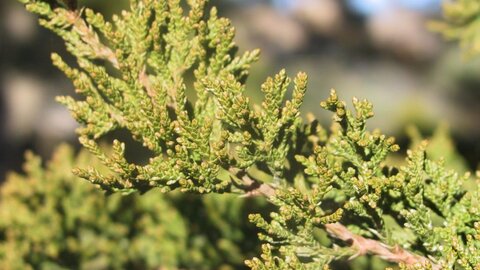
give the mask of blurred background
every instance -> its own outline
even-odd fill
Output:
[[[441,0],[216,0],[211,3],[218,6],[221,15],[231,18],[237,30],[237,42],[241,51],[261,48],[262,54],[261,61],[254,66],[248,84],[248,90],[258,101],[261,97],[259,87],[266,77],[274,74],[284,67],[292,77],[300,70],[309,73],[309,87],[303,108],[304,112],[311,112],[328,125],[331,115],[319,108],[319,102],[327,96],[331,88],[335,88],[343,99],[349,100],[354,96],[370,100],[374,105],[376,115],[369,124],[370,128],[379,128],[387,134],[396,136],[404,149],[408,144],[406,126],[415,124],[424,135],[430,135],[437,126],[443,123],[448,124],[457,147],[472,169],[476,169],[480,156],[480,125],[476,124],[480,113],[480,75],[480,59],[465,59],[456,44],[450,44],[442,40],[440,36],[429,31],[425,25],[428,21],[441,19]],[[73,87],[63,75],[50,64],[50,53],[55,51],[65,55],[62,41],[46,30],[38,26],[35,17],[27,13],[21,5],[14,0],[1,0],[0,5],[0,179],[4,179],[6,170],[18,170],[25,150],[29,148],[44,156],[49,156],[53,148],[61,142],[76,143],[75,129],[76,124],[65,109],[53,100],[56,95],[73,93]],[[111,14],[125,8],[125,1],[79,0],[81,6],[86,5],[105,14]]]

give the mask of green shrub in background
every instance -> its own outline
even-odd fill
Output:
[[[67,106],[81,126],[78,131],[81,144],[98,158],[109,171],[101,170],[95,165],[77,167],[75,174],[92,182],[108,192],[144,192],[154,189],[164,192],[176,190],[200,194],[241,194],[245,197],[263,196],[275,207],[268,217],[263,213],[248,216],[262,231],[258,238],[264,242],[261,255],[246,261],[246,265],[254,269],[355,269],[391,266],[403,269],[480,269],[480,218],[478,182],[467,173],[462,175],[445,167],[445,162],[430,158],[426,141],[417,142],[402,162],[389,162],[388,157],[399,149],[393,139],[376,130],[367,129],[367,120],[373,116],[372,104],[365,100],[353,99],[353,110],[332,91],[321,107],[333,113],[333,124],[328,131],[312,118],[302,119],[299,112],[307,86],[307,74],[299,73],[293,80],[282,70],[258,88],[265,95],[262,104],[252,104],[245,92],[245,84],[250,64],[258,60],[258,51],[248,52],[236,57],[237,49],[233,41],[235,31],[227,19],[218,17],[216,9],[205,12],[206,0],[191,0],[184,3],[178,0],[130,0],[131,9],[113,17],[111,22],[88,8],[74,9],[69,5],[53,9],[48,3],[36,0],[20,0],[32,12],[40,15],[40,23],[63,38],[69,51],[77,60],[75,65],[66,63],[58,54],[52,54],[53,63],[71,79],[77,91],[83,98],[59,97],[59,101]],[[146,163],[131,161],[125,154],[125,149],[136,145],[113,140],[112,151],[103,151],[98,141],[119,130],[126,131],[150,153],[151,157]],[[232,212],[225,208],[211,207],[206,210],[227,233],[238,232],[238,241],[244,243],[250,240],[236,224],[223,223]],[[239,254],[228,248],[215,253],[232,257]],[[366,264],[361,259],[370,257],[384,263]],[[179,252],[186,256],[194,250],[188,245]],[[222,206],[222,197],[213,199],[213,205]],[[206,236],[212,229],[203,227]],[[191,206],[179,203],[179,209]],[[130,206],[119,210],[128,213]],[[285,98],[290,90],[291,99]]]
[[[24,166],[26,175],[10,174],[1,189],[0,204],[0,269],[123,269],[127,268],[144,269],[153,269],[162,266],[170,268],[179,264],[181,250],[186,248],[187,226],[179,213],[161,194],[149,193],[142,196],[136,194],[129,196],[114,195],[107,198],[95,187],[77,179],[71,172],[73,166],[80,164],[91,164],[91,157],[84,152],[74,159],[72,148],[63,145],[56,152],[44,171],[41,165],[41,160],[31,153],[27,153],[27,160]]]
[[[105,198],[103,193],[92,185],[75,177],[71,172],[74,166],[94,165],[95,159],[84,151],[75,157],[71,148],[64,145],[57,149],[51,161],[43,169],[40,159],[31,153],[27,153],[27,160],[24,165],[25,175],[13,173],[9,175],[0,190],[0,269],[176,269],[180,268],[199,269],[215,269],[221,267],[227,269],[240,266],[249,252],[253,254],[258,247],[258,243],[253,236],[252,241],[246,241],[249,231],[254,237],[251,226],[246,225],[245,208],[258,208],[258,200],[246,202],[234,196],[211,196],[203,197],[174,194],[167,196],[152,191],[142,195],[136,193],[128,195],[114,194]]]

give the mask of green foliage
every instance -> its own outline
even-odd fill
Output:
[[[468,165],[465,159],[458,152],[451,136],[449,127],[445,122],[437,127],[429,138],[424,138],[419,130],[414,126],[407,127],[407,133],[411,142],[409,147],[412,149],[418,148],[425,139],[429,142],[426,148],[427,156],[434,160],[443,160],[446,168],[455,170],[460,173],[464,173],[469,171]]]
[[[453,1],[445,1],[443,4],[443,9],[444,21],[431,22],[429,26],[432,30],[440,32],[444,35],[445,38],[452,40],[458,40],[462,48],[467,56],[474,56],[480,53],[480,39],[477,33],[478,31],[478,14],[480,14],[480,1],[476,0],[457,0]]]
[[[272,202],[279,206],[279,213],[272,213],[269,223],[258,215],[251,216],[252,221],[268,233],[259,237],[269,243],[265,248],[263,256],[264,264],[258,258],[247,263],[255,269],[270,269],[268,265],[273,263],[283,269],[294,269],[299,267],[298,262],[307,269],[317,269],[332,261],[347,257],[363,255],[369,243],[362,243],[337,227],[332,228],[331,224],[338,222],[356,234],[369,239],[376,239],[391,247],[390,253],[386,250],[378,253],[386,259],[393,258],[395,251],[393,247],[397,245],[408,250],[415,250],[432,261],[424,261],[436,269],[453,269],[461,262],[463,269],[477,269],[479,253],[473,254],[466,252],[466,247],[473,244],[460,239],[474,237],[480,220],[479,210],[477,206],[479,197],[478,182],[475,188],[469,190],[465,188],[471,181],[468,173],[461,177],[455,172],[444,168],[443,163],[429,160],[426,154],[426,142],[422,142],[416,149],[409,150],[405,166],[395,168],[385,164],[388,152],[397,150],[398,146],[394,145],[392,140],[377,132],[371,133],[365,130],[365,119],[371,116],[370,104],[354,100],[355,113],[345,109],[345,103],[339,101],[333,91],[330,97],[322,106],[334,112],[334,120],[340,124],[333,127],[334,131],[324,145],[316,146],[311,157],[297,156],[297,160],[303,164],[311,189],[301,192],[292,188],[284,192],[278,191]],[[354,248],[336,246],[334,241],[327,242],[314,238],[319,228],[323,228],[328,233],[336,238],[353,241]],[[287,262],[277,258],[275,246],[281,256],[292,260]],[[472,250],[478,249],[480,243],[477,242]],[[457,245],[463,246],[458,250]]]
[[[84,152],[74,159],[72,148],[63,145],[57,151],[45,170],[41,167],[41,160],[29,152],[24,167],[26,175],[10,174],[1,189],[0,204],[0,269],[123,269],[127,268],[144,269],[154,269],[160,266],[171,268],[179,264],[180,251],[187,247],[186,239],[188,234],[185,222],[175,208],[159,194],[149,193],[142,196],[137,195],[125,196],[118,194],[105,198],[101,192],[92,185],[78,179],[70,173],[74,165],[91,164],[91,157]]]
[[[258,198],[245,200],[235,195],[227,194],[212,194],[197,196],[177,194],[176,198],[172,199],[174,205],[181,213],[184,220],[188,227],[189,234],[186,240],[188,245],[183,249],[177,251],[182,254],[182,262],[179,266],[180,269],[244,269],[244,260],[257,254],[260,250],[260,244],[258,239],[254,237],[258,231],[253,224],[249,223],[247,218],[249,211],[259,211],[264,212],[270,208],[262,198]]]
[[[164,195],[154,192],[126,195],[116,194],[106,197],[94,186],[78,179],[70,173],[74,166],[93,165],[101,167],[99,162],[93,162],[92,156],[83,151],[75,158],[71,148],[64,145],[58,148],[45,169],[41,165],[41,160],[31,153],[27,153],[27,160],[24,166],[25,175],[11,173],[0,190],[0,269],[159,269],[175,269],[179,268],[204,269],[239,267],[247,256],[252,256],[258,247],[258,240],[245,241],[247,233],[254,233],[246,220],[247,209],[261,209],[262,202],[257,200],[242,200],[234,196],[211,195],[202,197],[179,194]]]
[[[131,8],[108,22],[102,16],[87,8],[76,11],[62,8],[53,9],[46,3],[33,0],[21,0],[29,10],[40,16],[40,23],[64,39],[68,50],[77,60],[76,67],[63,61],[59,55],[53,54],[53,63],[68,76],[83,99],[60,97],[59,101],[68,107],[81,126],[78,131],[82,145],[95,155],[111,171],[107,175],[95,166],[76,169],[75,173],[108,191],[144,192],[157,187],[163,192],[175,190],[197,193],[239,193],[245,196],[263,195],[276,207],[268,219],[260,214],[251,214],[249,219],[263,231],[258,237],[265,242],[262,255],[245,262],[252,269],[328,269],[332,267],[362,268],[355,258],[371,255],[404,269],[479,269],[479,232],[480,220],[478,183],[471,179],[469,174],[461,175],[446,168],[442,161],[428,158],[427,142],[419,142],[409,151],[403,165],[388,164],[388,155],[400,149],[393,139],[376,130],[367,130],[366,121],[373,116],[372,104],[364,100],[353,99],[353,110],[347,109],[346,102],[340,101],[334,90],[320,106],[334,113],[334,123],[328,133],[315,119],[303,120],[298,113],[306,91],[307,75],[300,72],[292,81],[283,70],[259,87],[265,98],[261,104],[252,104],[245,92],[245,82],[250,64],[258,59],[258,50],[235,57],[234,31],[227,19],[219,18],[214,8],[207,14],[204,10],[207,2],[200,0],[182,1],[176,0],[130,0]],[[118,130],[126,130],[151,153],[151,158],[145,163],[130,161],[124,149],[135,145],[113,140],[111,153],[102,150],[97,142]],[[207,207],[209,215],[226,235],[236,235],[238,231],[221,222],[232,213],[221,207],[223,198],[218,197]],[[233,242],[245,240],[246,236],[239,233]],[[237,254],[234,248],[223,249],[231,256]],[[474,3],[466,0],[458,3]]]
[[[77,92],[84,96],[86,100],[76,101],[70,97],[60,97],[59,101],[67,106],[75,118],[84,126],[78,130],[81,143],[100,158],[107,167],[112,168],[113,173],[107,176],[99,174],[94,168],[77,170],[77,174],[111,191],[147,190],[153,187],[161,187],[164,191],[180,188],[185,191],[210,192],[224,192],[232,188],[228,177],[223,177],[229,170],[246,169],[257,163],[263,163],[275,177],[281,177],[285,164],[284,160],[291,145],[291,139],[298,122],[298,112],[306,87],[306,75],[301,73],[294,80],[293,98],[282,106],[290,80],[283,71],[262,86],[266,98],[261,107],[251,110],[248,98],[244,94],[244,83],[250,63],[257,59],[258,51],[248,52],[235,58],[234,32],[228,20],[218,17],[215,9],[211,10],[208,17],[204,12],[205,1],[190,1],[187,16],[178,1],[132,1],[131,10],[113,18],[113,23],[106,22],[102,16],[86,8],[82,13],[59,8],[52,10],[45,2],[27,1],[27,9],[42,16],[41,24],[54,31],[66,41],[67,48],[77,59],[79,69],[70,67],[56,53],[52,57],[53,61],[73,82]],[[106,134],[119,129],[127,129],[133,137],[151,151],[153,156],[146,165],[131,164],[124,157],[125,145],[117,140],[113,142],[114,153],[109,157],[99,149],[97,141]],[[195,91],[195,98],[187,99],[187,91]],[[185,76],[193,74],[191,85],[187,84]],[[106,65],[98,65],[99,61],[107,61]]]

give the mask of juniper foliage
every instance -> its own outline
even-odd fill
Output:
[[[442,33],[445,38],[452,40],[459,41],[461,47],[467,57],[476,56],[480,51],[480,39],[477,34],[478,28],[477,22],[478,14],[480,14],[480,2],[476,0],[458,0],[454,1],[445,1],[443,4],[443,12],[444,20],[432,22],[429,25],[432,30]]]
[[[179,251],[187,246],[187,230],[185,222],[177,210],[165,199],[157,194],[151,193],[143,195],[121,196],[120,194],[105,198],[100,191],[93,186],[78,180],[71,172],[74,166],[91,163],[91,156],[84,152],[74,159],[72,148],[65,145],[57,149],[51,161],[44,170],[40,158],[29,152],[26,156],[27,160],[24,165],[25,175],[11,173],[1,188],[0,203],[0,269],[123,269],[127,268],[144,269],[151,269],[162,266],[169,268],[178,264],[181,253]]]
[[[178,193],[162,194],[153,191],[142,195],[137,193],[127,195],[115,194],[105,197],[99,189],[71,174],[71,170],[76,166],[94,165],[101,171],[105,170],[99,161],[83,150],[75,156],[73,149],[65,144],[56,149],[52,159],[44,167],[40,158],[28,151],[24,168],[25,174],[11,173],[0,188],[0,269],[10,270],[23,269],[205,269],[224,269],[241,268],[246,257],[253,256],[259,245],[258,240],[245,241],[249,233],[253,233],[253,226],[246,221],[247,210],[256,209],[263,211],[262,201],[241,199],[236,196],[211,194],[202,197]]]
[[[387,158],[399,149],[394,140],[377,130],[370,131],[365,124],[373,115],[372,105],[366,100],[353,99],[353,110],[349,110],[333,89],[321,107],[332,112],[334,122],[329,132],[314,119],[302,120],[299,110],[307,87],[307,74],[299,73],[292,81],[283,70],[267,80],[259,89],[264,95],[262,104],[252,104],[245,92],[245,83],[250,65],[258,59],[258,51],[248,52],[236,57],[233,28],[227,19],[218,17],[216,9],[205,12],[206,0],[191,0],[184,3],[178,0],[131,0],[130,10],[114,16],[109,23],[101,15],[87,8],[72,10],[61,8],[52,9],[47,3],[34,0],[21,0],[31,12],[40,15],[40,23],[64,39],[68,50],[77,60],[76,65],[65,63],[57,53],[52,56],[53,63],[71,79],[77,92],[85,98],[60,97],[59,101],[68,107],[81,126],[78,131],[82,145],[96,155],[111,172],[107,176],[94,167],[77,169],[75,173],[110,192],[144,192],[156,187],[164,192],[174,190],[198,193],[240,193],[246,196],[263,195],[278,208],[267,217],[253,213],[249,219],[265,232],[258,236],[265,242],[262,255],[245,262],[252,269],[327,269],[336,263],[371,254],[403,269],[480,269],[480,220],[478,183],[469,174],[461,175],[445,168],[444,163],[427,157],[425,141],[408,151],[404,163],[399,166],[388,162]],[[132,137],[150,151],[152,156],[145,165],[125,158],[125,148],[131,146],[117,140],[112,142],[113,154],[108,154],[98,146],[98,140],[118,129],[128,130]],[[291,90],[291,99],[285,99]]]

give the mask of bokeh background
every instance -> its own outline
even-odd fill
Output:
[[[480,126],[477,119],[480,115],[480,59],[466,59],[456,44],[445,42],[438,34],[430,32],[427,27],[428,21],[441,19],[441,0],[216,0],[211,3],[218,6],[221,15],[231,18],[237,30],[237,42],[241,51],[259,48],[263,51],[261,59],[253,68],[248,84],[248,90],[255,98],[260,99],[259,87],[266,77],[284,68],[292,76],[301,69],[309,74],[309,86],[303,110],[314,114],[328,125],[331,115],[319,108],[319,102],[328,95],[330,89],[335,88],[343,98],[349,100],[354,96],[367,99],[373,102],[376,115],[369,124],[371,128],[381,128],[386,134],[395,135],[404,148],[408,143],[407,126],[416,125],[425,136],[430,135],[437,126],[443,123],[448,123],[457,148],[468,162],[470,169],[475,170],[480,157]],[[65,55],[63,44],[60,39],[37,25],[36,18],[25,11],[21,5],[14,0],[0,0],[0,180],[7,170],[19,170],[25,149],[31,149],[44,156],[48,156],[54,147],[61,142],[76,144],[75,130],[76,124],[65,109],[53,101],[56,95],[73,93],[73,87],[63,75],[51,65],[49,57],[52,50]],[[107,14],[111,14],[125,8],[126,0],[79,0],[80,5],[85,5]]]

